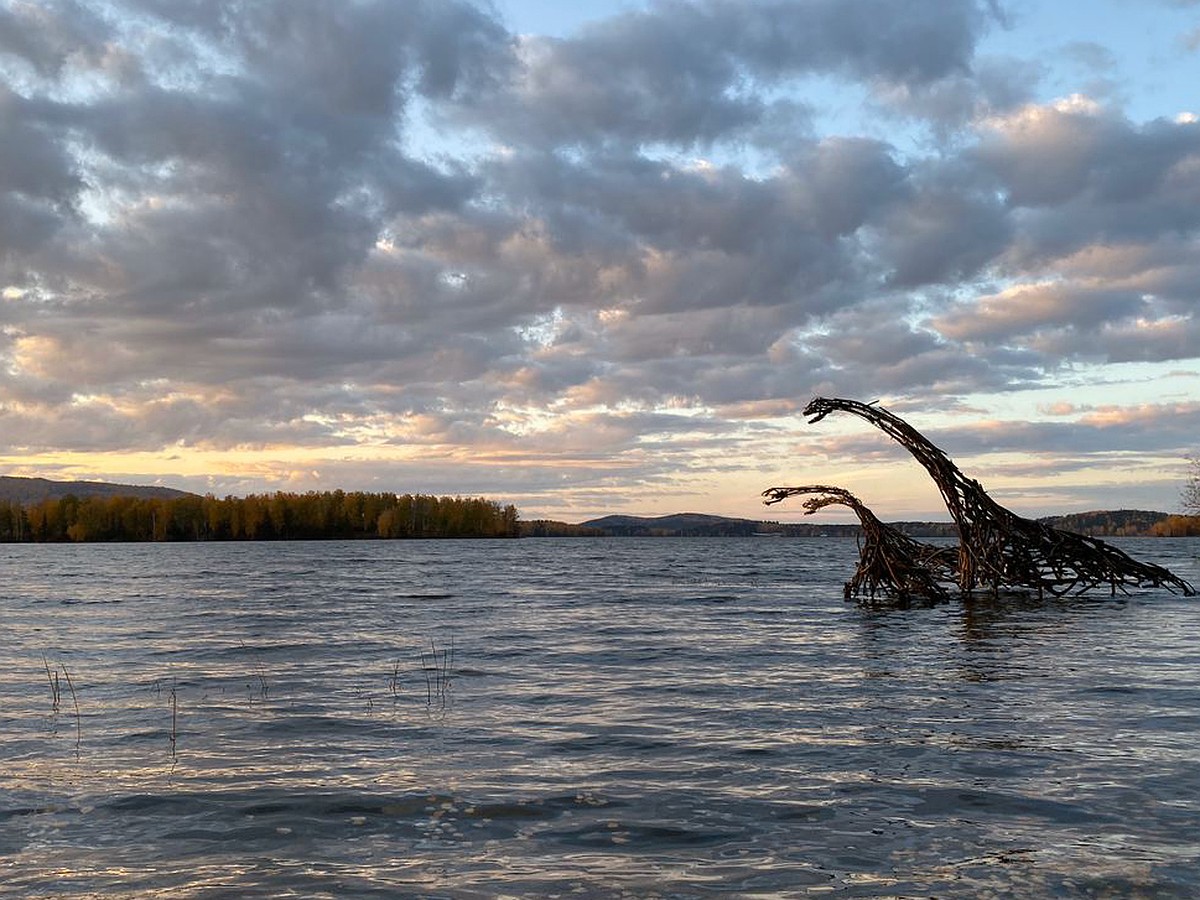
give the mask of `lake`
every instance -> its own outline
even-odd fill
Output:
[[[979,599],[905,610],[866,610],[841,598],[858,557],[854,540],[758,538],[83,545],[0,545],[0,895],[68,897],[653,896],[1033,896],[1194,897],[1200,895],[1200,602],[1155,590],[1077,600]],[[1144,539],[1113,542],[1200,585],[1200,539]]]

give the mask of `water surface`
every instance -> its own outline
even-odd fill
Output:
[[[858,555],[852,539],[529,539],[517,541],[35,546],[0,545],[0,894],[74,896],[702,896],[718,894],[971,897],[990,894],[1192,897],[1200,890],[1200,605],[1162,591],[1045,604],[1013,597],[896,611],[867,611],[840,598]],[[1159,539],[1121,542],[1125,548],[1200,585],[1200,541]]]

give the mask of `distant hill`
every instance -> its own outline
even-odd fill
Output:
[[[656,517],[645,517],[622,515],[611,515],[581,523],[581,526],[607,536],[694,537],[786,536],[791,537],[814,536],[852,536],[858,533],[858,525],[823,523],[784,523],[692,513],[683,513]]]
[[[605,532],[599,529],[547,519],[537,519],[535,520],[519,520],[517,524],[520,537],[599,537],[610,536]]]
[[[1094,536],[1134,536],[1149,533],[1153,526],[1168,517],[1167,513],[1145,510],[1098,510],[1043,518],[1039,520],[1059,529]]]
[[[540,520],[536,529],[523,532],[528,536],[580,536],[703,537],[778,536],[793,537],[834,536],[851,537],[860,533],[857,524],[824,523],[817,521],[786,523],[690,513],[654,517],[610,515],[573,525]],[[1154,526],[1168,517],[1166,513],[1146,510],[1103,510],[1044,518],[1040,520],[1060,529],[1093,536],[1132,536],[1150,534]],[[957,531],[951,522],[900,521],[888,523],[903,533],[916,538],[957,538]]]
[[[0,476],[0,501],[29,505],[73,495],[78,498],[93,497],[129,497],[175,499],[190,496],[189,492],[159,486],[129,485],[91,481],[57,481],[41,478],[32,478],[9,476]]]
[[[750,535],[759,530],[760,523],[752,520],[693,513],[682,513],[657,517],[644,517],[620,515],[611,515],[581,523],[585,527],[596,529],[613,536],[673,536],[694,535],[717,536],[741,536]]]

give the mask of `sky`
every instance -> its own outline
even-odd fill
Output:
[[[0,474],[155,483],[216,495],[337,489],[485,496],[518,506],[523,519],[699,512],[793,521],[802,510],[759,503],[768,486],[821,483],[847,487],[884,518],[946,518],[934,486],[902,449],[858,419],[833,416],[811,426],[800,413],[814,395],[876,400],[921,430],[1002,503],[1027,516],[1119,507],[1177,511],[1190,455],[1200,446],[1200,0],[682,0],[562,3],[557,0],[211,0],[0,0]]]

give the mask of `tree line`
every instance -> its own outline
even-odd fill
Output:
[[[85,497],[68,496],[27,505],[0,500],[0,542],[168,541],[399,538],[494,538],[518,536],[517,509],[487,499],[387,493],[335,492],[285,493],[222,498],[192,495],[177,498]]]

